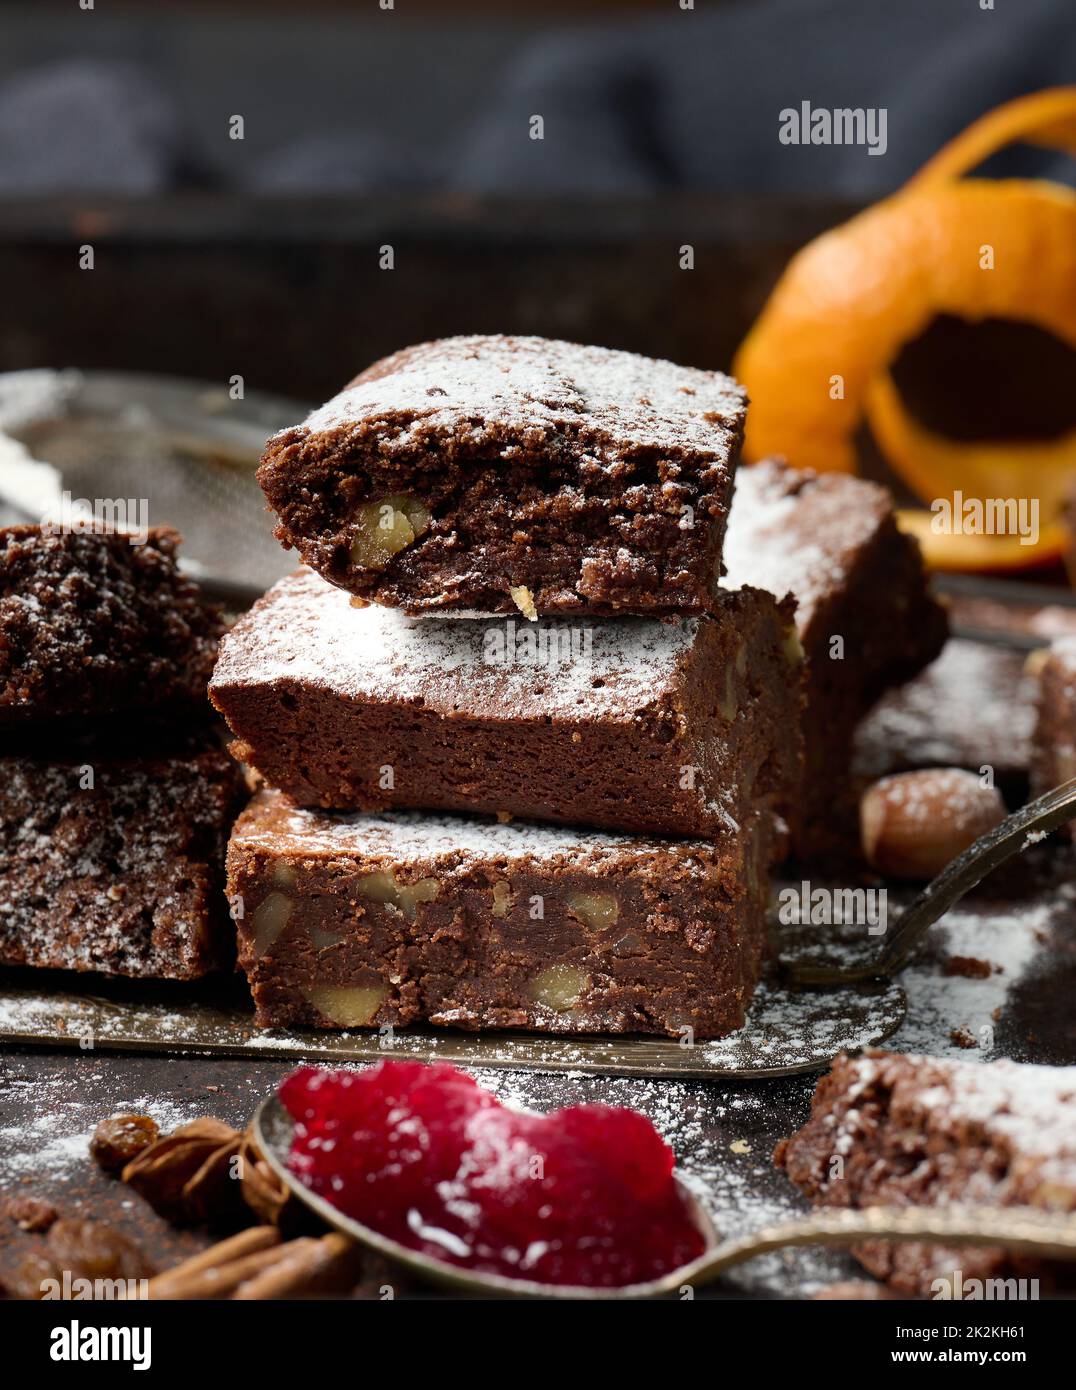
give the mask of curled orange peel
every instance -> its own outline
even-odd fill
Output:
[[[1014,567],[1040,563],[1059,554],[1065,536],[1056,519],[1066,492],[1076,478],[1076,432],[1049,441],[961,442],[938,436],[908,417],[888,370],[902,347],[941,313],[973,321],[996,317],[1031,323],[1076,349],[1076,192],[1056,183],[1027,180],[951,180],[1014,139],[1076,151],[1076,88],[1062,88],[1013,101],[982,118],[935,156],[903,190],[807,245],[793,258],[738,353],[733,368],[752,396],[745,447],[749,458],[783,453],[797,466],[854,473],[857,465],[855,433],[865,419],[892,468],[925,502],[960,491],[974,497],[1022,497],[1032,493],[1039,499],[1040,533],[1037,545],[1008,544],[1012,537],[937,535],[928,527],[913,527],[923,542],[928,562],[946,568]]]

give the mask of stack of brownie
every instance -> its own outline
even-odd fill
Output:
[[[310,567],[276,585],[224,639],[209,693],[236,735],[233,751],[267,782],[237,823],[229,850],[229,891],[238,912],[240,954],[263,1026],[377,1027],[421,1020],[452,1027],[719,1036],[741,1026],[762,965],[769,865],[786,849],[786,827],[802,788],[802,659],[792,600],[749,587],[721,588],[721,553],[746,412],[743,392],[726,377],[601,349],[540,340],[472,337],[427,344],[377,363],[301,425],[270,440],[258,477],[279,519],[277,533]]]
[[[235,955],[223,890],[223,857],[229,826],[243,799],[242,778],[212,732],[205,688],[222,626],[220,614],[176,568],[176,533],[157,528],[141,543],[114,531],[11,527],[0,531],[0,963],[92,971],[138,977],[190,979],[202,975]]]

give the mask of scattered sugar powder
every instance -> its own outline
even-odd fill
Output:
[[[15,1125],[0,1125],[0,1189],[29,1174],[47,1183],[78,1173],[89,1160],[89,1144],[96,1124],[108,1114],[133,1113],[150,1115],[165,1134],[206,1110],[195,1100],[184,1106],[167,1098],[133,1095],[116,1088],[111,1073],[100,1070],[89,1075],[72,1069],[50,1077],[35,1076],[32,1080],[9,1074],[0,1074],[0,1096],[5,1096],[5,1110],[22,1096],[26,1109],[33,1107],[34,1118]],[[108,1105],[87,1122],[86,1093],[100,1087],[111,1093]]]
[[[967,1053],[949,1037],[954,1029],[965,1029],[980,1044],[970,1064],[1000,1056],[995,1041],[997,1018],[1008,998],[1041,953],[1041,943],[1055,922],[1072,911],[1073,890],[1070,884],[1042,894],[1034,904],[1021,904],[1009,912],[993,904],[987,912],[972,903],[959,904],[930,929],[930,949],[911,963],[899,976],[909,999],[906,1020],[887,1046],[898,1051],[967,1058]],[[1000,969],[981,979],[946,975],[942,962],[950,956],[973,956],[988,960]]]

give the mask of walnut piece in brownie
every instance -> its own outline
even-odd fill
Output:
[[[260,791],[236,823],[228,851],[228,893],[242,908],[239,926],[240,965],[247,973],[261,1026],[347,1028],[405,1025],[420,1019],[456,1029],[519,1028],[558,1033],[677,1033],[689,1027],[697,1038],[721,1036],[741,1026],[759,974],[764,947],[770,820],[763,815],[716,841],[653,841],[575,829],[396,812],[379,815],[333,815],[296,809],[280,791]]]
[[[0,964],[36,966],[128,976],[187,979],[203,975],[234,956],[234,934],[222,892],[224,851],[231,824],[244,795],[237,767],[223,749],[203,742],[200,749],[150,750],[138,759],[84,747],[62,760],[58,755],[0,757]]]
[[[472,336],[413,346],[376,363],[300,425],[270,438],[257,476],[279,521],[275,534],[328,580],[362,598],[416,613],[463,609],[490,612],[624,614],[706,611],[718,576],[731,484],[743,436],[746,397],[741,387],[720,373],[690,369],[613,350],[531,337]]]
[[[1031,778],[1033,795],[1040,795],[1076,776],[1076,638],[1061,638],[1051,644],[1039,667],[1036,717],[1031,746]],[[1076,819],[1065,824],[1059,833],[1071,839],[1076,838]]]
[[[416,619],[380,606],[354,609],[346,594],[307,570],[281,581],[224,637],[209,695],[236,735],[233,752],[301,805],[368,811],[399,807],[510,815],[654,834],[705,836],[724,833],[758,808],[789,818],[802,773],[800,660],[790,600],[779,606],[770,595],[748,589],[720,595],[713,615],[666,619],[621,618],[588,623],[563,619]]]
[[[1067,1213],[1076,1210],[1076,1067],[1048,1067],[1002,1061],[976,1064],[871,1050],[857,1057],[840,1056],[817,1086],[808,1123],[777,1147],[774,1160],[817,1206],[860,1208],[875,1205],[937,1205],[1030,1206]],[[853,1248],[863,1266],[901,1292],[931,1296],[934,1280],[951,1279],[960,1270],[964,1281],[1039,1276],[1048,1281],[1071,1281],[1073,1266],[1008,1255],[1004,1250],[871,1241]]]
[[[885,689],[908,679],[939,654],[948,630],[944,611],[930,595],[917,542],[897,529],[891,495],[879,485],[846,475],[792,469],[773,459],[739,469],[724,550],[727,588],[752,585],[780,597],[790,592],[796,598],[796,622],[806,659],[805,776],[801,819],[792,829],[800,857],[837,863],[858,857],[858,802],[850,771],[855,726]]]
[[[205,710],[205,690],[223,625],[220,613],[176,567],[177,533],[168,527],[151,529],[144,544],[132,544],[130,536],[114,531],[52,531],[32,526],[0,528],[0,725],[69,716],[93,718],[131,711]]]

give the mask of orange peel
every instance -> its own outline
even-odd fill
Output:
[[[858,465],[854,434],[865,419],[893,470],[925,501],[958,491],[977,496],[1021,497],[1032,482],[1042,521],[1038,543],[1031,546],[1011,537],[938,535],[919,525],[929,561],[944,568],[1007,568],[1040,563],[1059,554],[1065,533],[1056,520],[1066,492],[1076,478],[1076,431],[1049,441],[954,441],[935,434],[908,417],[888,370],[903,346],[943,313],[973,322],[994,317],[1030,323],[1076,349],[1076,192],[1049,181],[954,179],[1014,139],[1076,152],[1076,88],[1062,88],[1019,99],[988,114],[943,149],[898,193],[810,243],[793,258],[738,353],[733,368],[752,398],[745,447],[748,458],[782,453],[798,466],[853,473]]]

